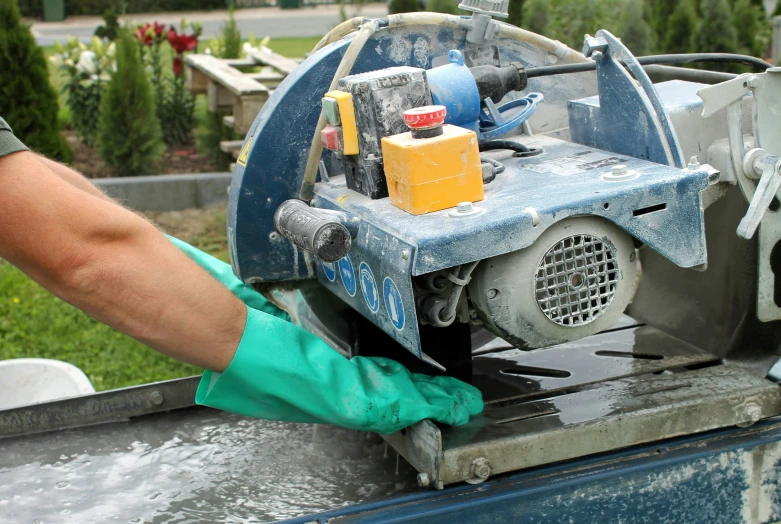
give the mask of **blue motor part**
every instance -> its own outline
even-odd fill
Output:
[[[434,104],[444,106],[448,109],[445,123],[469,129],[477,133],[480,114],[480,96],[476,81],[469,68],[465,65],[462,53],[457,50],[450,50],[449,55],[450,63],[425,71]]]
[[[469,129],[477,133],[479,141],[489,140],[509,132],[523,124],[535,112],[536,104],[544,100],[540,93],[532,93],[526,97],[510,101],[500,106],[496,106],[508,93],[522,91],[527,86],[525,70],[521,64],[515,63],[507,67],[479,66],[471,68],[466,66],[461,51],[451,50],[449,54],[450,63],[428,70],[426,73],[434,104],[446,106],[447,110],[446,123]]]

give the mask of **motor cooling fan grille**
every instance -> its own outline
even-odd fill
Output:
[[[598,318],[610,304],[617,290],[619,274],[613,246],[601,239],[586,235],[575,235],[561,240],[546,253],[540,262],[536,275],[536,299],[541,310],[552,322],[567,327],[574,327],[588,324]]]

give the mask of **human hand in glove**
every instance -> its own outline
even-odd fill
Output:
[[[176,239],[171,239],[175,244],[247,304],[247,320],[242,338],[231,363],[223,373],[205,371],[196,394],[196,403],[254,417],[304,423],[329,423],[352,429],[389,434],[428,418],[447,425],[461,425],[483,410],[482,394],[472,386],[450,377],[433,377],[409,372],[403,365],[389,359],[373,357],[355,357],[348,360],[317,337],[287,321],[287,316],[272,313],[276,308],[253,290],[242,283],[233,275],[230,266]],[[262,310],[253,309],[257,304]]]

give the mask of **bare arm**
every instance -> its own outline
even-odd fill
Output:
[[[41,161],[31,152],[19,152],[0,158],[0,256],[15,265],[51,292],[103,322],[172,357],[218,372],[223,371],[230,362],[241,338],[246,320],[246,307],[226,289],[176,248],[150,223],[111,201],[84,179],[72,171],[81,181],[56,174],[48,166],[50,161]]]
[[[112,200],[81,174],[71,169],[64,165],[40,155],[35,155],[35,158],[54,173],[65,181],[77,188],[90,194],[106,200]]]

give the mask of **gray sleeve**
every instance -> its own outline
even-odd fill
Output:
[[[19,139],[15,137],[11,128],[1,116],[0,119],[0,157],[2,157],[16,152],[29,150]]]

